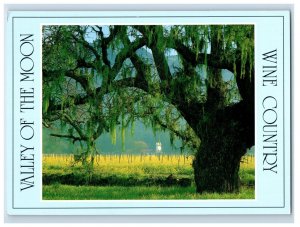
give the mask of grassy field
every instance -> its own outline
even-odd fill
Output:
[[[242,187],[239,193],[228,194],[206,193],[200,195],[195,192],[195,187],[193,181],[192,157],[180,155],[143,156],[125,155],[105,155],[97,156],[95,166],[93,177],[92,185],[86,185],[85,180],[85,176],[81,165],[73,162],[73,156],[69,155],[44,155],[43,160],[43,199],[48,200],[78,200],[135,199],[254,199],[254,157],[246,157],[241,164],[240,175]],[[177,185],[178,179],[190,179],[191,184],[185,187]],[[171,175],[177,180],[174,185],[165,185],[165,180]]]
[[[254,193],[253,189],[249,187],[243,187],[240,193],[228,194],[230,193],[217,194],[219,193],[209,193],[197,194],[194,187],[153,187],[155,186],[147,187],[144,186],[140,187],[132,187],[110,186],[79,186],[63,185],[57,184],[59,185],[50,185],[44,186],[43,191],[43,199],[50,200],[119,200],[132,200],[136,199],[151,200],[168,199],[166,200],[179,199],[253,199],[254,197],[253,193]]]

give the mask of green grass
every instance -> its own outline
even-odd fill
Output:
[[[194,187],[153,187],[155,186],[147,187],[143,186],[137,187],[106,186],[74,186],[66,185],[55,184],[47,186],[43,186],[43,199],[46,200],[158,200],[162,199],[166,200],[179,199],[254,199],[254,192],[253,188],[249,187],[242,187],[239,193],[225,193],[221,194],[217,193],[209,193],[197,194]]]

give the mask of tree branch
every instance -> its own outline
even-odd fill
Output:
[[[76,130],[82,140],[87,140],[87,138],[84,134],[80,128],[73,120],[72,118],[65,113],[62,113],[62,117]]]
[[[136,79],[134,84],[138,86],[141,89],[147,92],[149,91],[149,87],[148,83],[146,79],[147,78],[146,71],[145,69],[147,68],[146,64],[140,59],[136,53],[135,52],[131,58],[130,56],[130,59],[132,62],[137,72]]]
[[[156,117],[155,118],[155,119],[159,125],[163,128],[168,130],[173,133],[184,142],[192,144],[192,148],[196,150],[199,149],[200,144],[200,140],[195,136],[197,135],[192,135],[193,132],[189,131],[184,131],[178,130],[173,127],[173,125],[170,125],[163,122],[160,118]]]
[[[97,50],[92,46],[84,39],[83,34],[80,28],[80,26],[77,30],[77,32],[81,35],[80,39],[75,36],[77,35],[72,34],[72,38],[77,42],[82,44],[85,48],[89,49],[94,55],[97,61],[101,60],[100,59],[100,56]]]
[[[102,57],[104,64],[110,68],[111,66],[109,59],[108,61],[107,47],[109,40],[104,38],[104,34],[102,30],[102,27],[98,26],[99,32],[98,30],[98,35],[99,35],[101,39],[101,43]]]
[[[135,51],[142,47],[146,44],[145,39],[141,38],[139,39],[134,40],[136,41],[131,42],[129,46],[127,48],[123,48],[116,57],[115,63],[113,67],[112,68],[110,75],[111,81],[114,79],[122,67],[124,61],[128,58],[133,55]]]
[[[86,59],[80,58],[77,60],[77,64],[76,68],[91,68],[96,69],[96,68],[93,63],[87,62],[84,60]]]
[[[99,96],[104,95],[109,93],[110,91],[108,86],[104,87],[97,87],[94,94],[87,94],[84,96],[83,96],[79,94],[73,97],[74,100],[73,105],[82,105],[88,102],[89,99],[92,95],[96,97]],[[117,88],[121,88],[136,87],[142,89],[143,89],[143,87],[140,83],[136,81],[136,78],[130,77],[131,78],[126,78],[119,80],[113,81],[112,85],[110,86]],[[56,104],[50,101],[48,110],[51,111],[60,111],[61,109],[61,104]],[[65,108],[69,108],[71,106],[67,103],[65,103],[64,106]]]
[[[103,33],[102,28],[101,26],[95,26],[99,29],[98,34],[101,39],[101,44],[102,56],[104,64],[110,68],[111,68],[111,63],[108,58],[108,54],[107,51],[109,43],[113,40],[118,33],[119,32],[122,30],[122,26],[114,26],[113,29],[110,25],[110,34],[109,36],[105,38]]]
[[[169,87],[169,84],[171,79],[171,75],[167,60],[166,61],[165,52],[164,54],[165,49],[161,49],[156,42],[158,40],[164,40],[163,34],[162,27],[158,27],[158,29],[155,25],[155,33],[154,38],[150,45],[153,55],[153,57],[159,76],[161,80],[166,82],[166,87]]]
[[[162,40],[163,44],[162,46],[166,45],[166,41],[164,36],[163,35],[163,30],[162,26],[149,26],[149,31],[147,31],[145,26],[133,26],[133,28],[137,29],[143,36],[146,40],[147,41],[147,45],[152,51],[153,57],[160,79],[165,82],[165,91],[169,86],[169,84],[171,79],[171,75],[167,60],[166,59],[164,52],[165,49],[161,49],[161,47],[159,47],[157,42],[158,40]],[[150,36],[145,33],[151,34]]]
[[[81,138],[82,137],[78,137],[71,135],[66,135],[51,133],[50,136],[64,138],[72,139],[73,140],[73,144],[77,141],[81,141],[86,140]]]
[[[213,54],[208,54],[205,56],[205,53],[199,53],[197,54],[188,47],[186,46],[180,41],[174,37],[172,37],[173,42],[166,42],[168,48],[171,48],[176,50],[184,59],[195,67],[199,64],[205,64],[205,57],[207,58],[207,65],[210,67],[221,69],[226,69],[232,72],[233,72],[233,63],[229,62],[227,58],[222,60],[218,57],[211,55]]]

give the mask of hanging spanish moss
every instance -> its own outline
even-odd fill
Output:
[[[140,121],[147,127],[152,129],[154,136],[163,130],[169,132],[171,145],[178,138],[181,142],[181,150],[188,148],[195,157],[193,166],[197,192],[212,191],[232,192],[239,189],[237,177],[240,159],[245,152],[245,147],[251,147],[254,142],[254,25],[223,25],[120,25],[51,25],[43,26],[43,122],[45,127],[54,127],[62,133],[52,133],[53,136],[77,143],[83,144],[76,160],[84,165],[90,177],[93,170],[94,158],[98,151],[96,142],[105,132],[109,132],[112,144],[116,144],[119,134],[122,144],[121,152],[126,152],[125,141],[126,129],[130,127],[133,136],[135,121]],[[234,78],[230,78],[223,71],[228,70]],[[218,179],[218,185],[215,184],[213,178]]]

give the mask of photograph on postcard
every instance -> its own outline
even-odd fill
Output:
[[[42,26],[43,126],[43,200],[49,200],[180,199],[255,199],[254,110],[254,44],[254,24],[210,24],[206,25],[46,25]]]

